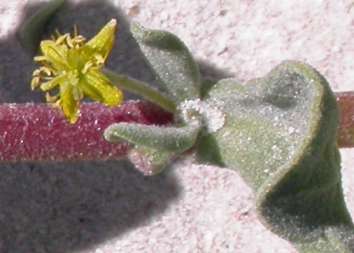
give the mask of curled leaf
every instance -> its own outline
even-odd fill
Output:
[[[105,131],[104,138],[110,142],[118,143],[123,140],[134,144],[134,148],[129,152],[128,157],[135,167],[145,175],[154,175],[162,171],[175,158],[183,152],[191,148],[195,143],[200,130],[200,125],[196,124],[192,125],[188,125],[181,127],[167,127],[147,125],[132,123],[118,123],[110,125]]]
[[[135,168],[142,172],[146,176],[150,176],[155,175],[163,171],[172,161],[178,154],[175,152],[159,150],[141,146],[133,148],[129,151],[128,155],[128,159],[134,164]]]
[[[159,150],[162,151],[172,151],[179,152],[184,151],[190,148],[194,145],[200,129],[200,125],[187,125],[183,127],[164,127],[147,125],[132,123],[123,123],[111,124],[105,131],[104,134],[105,139],[111,142],[120,142],[121,140],[125,140],[138,146],[141,146]]]
[[[219,108],[226,113],[226,125],[219,131],[200,137],[205,140],[198,142],[203,146],[204,158],[210,152],[210,156],[230,168],[237,170],[248,182],[256,192],[257,209],[263,222],[269,229],[294,243],[300,252],[352,252],[354,239],[354,227],[345,205],[341,187],[340,170],[340,158],[336,142],[336,135],[339,118],[336,99],[327,82],[315,69],[303,63],[289,61],[278,66],[265,77],[250,81],[244,86],[230,79],[219,82],[210,90],[207,102],[223,101]]]
[[[166,31],[150,30],[143,27],[137,24],[133,24],[131,30],[132,33],[146,58],[147,62],[152,68],[163,87],[176,102],[177,104],[185,100],[200,98],[200,74],[198,66],[193,59],[193,58],[184,43],[171,33]]]
[[[31,16],[25,22],[21,27],[17,35],[20,42],[23,48],[24,47],[32,56],[37,52],[39,45],[40,38],[45,25],[48,21],[63,4],[64,4],[65,0],[51,0],[47,2],[41,4],[44,5],[39,9]]]

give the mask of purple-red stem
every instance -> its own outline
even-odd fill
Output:
[[[341,148],[345,148],[354,147],[354,92],[339,92],[337,93],[336,94],[337,98],[337,102],[339,106],[340,110],[340,128],[339,128],[337,140],[338,140],[338,146]]]
[[[127,153],[129,146],[126,142],[115,144],[108,143],[103,137],[103,132],[106,127],[113,123],[120,122],[134,122],[144,124],[150,124],[163,125],[172,122],[173,116],[150,103],[146,102],[127,102],[120,107],[114,108],[108,108],[96,103],[85,103],[81,105],[81,116],[76,124],[69,124],[60,111],[45,104],[0,104],[0,161],[48,161],[83,160],[101,160],[118,159],[124,157]],[[354,92],[342,92],[336,94],[341,116],[341,121],[338,136],[338,144],[340,148],[349,147],[354,147]]]
[[[45,104],[0,104],[0,161],[42,161],[49,160],[53,161],[76,160],[99,160],[118,159],[126,155],[129,145],[125,142],[118,144],[111,144],[104,140],[103,136],[103,132],[106,127],[115,122],[135,122],[145,124],[165,124],[172,121],[172,115],[163,111],[153,104],[145,102],[127,102],[120,107],[114,108],[108,108],[96,103],[81,104],[81,116],[76,124],[69,124],[60,111],[57,109]]]

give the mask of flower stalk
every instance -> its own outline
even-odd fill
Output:
[[[103,69],[103,73],[110,79],[112,83],[116,84],[120,89],[133,93],[140,96],[145,99],[159,106],[168,112],[175,113],[176,109],[175,103],[167,96],[163,94],[159,91],[153,88],[148,84],[142,81],[129,77],[129,76],[117,73],[108,69]]]

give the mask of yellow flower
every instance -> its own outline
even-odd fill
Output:
[[[33,72],[33,78],[31,84],[32,89],[39,88],[46,93],[46,100],[60,107],[70,123],[75,123],[79,116],[79,106],[80,100],[86,96],[94,100],[102,103],[108,106],[117,106],[123,101],[123,93],[103,74],[101,70],[113,46],[116,29],[116,20],[113,19],[103,27],[99,33],[87,42],[83,36],[77,34],[77,30],[75,29],[74,35],[66,34],[62,35],[57,32],[57,36],[52,38],[52,40],[45,40],[41,42],[40,49],[43,55],[34,57],[34,60],[43,66],[40,67]],[[55,88],[56,95],[48,93]]]

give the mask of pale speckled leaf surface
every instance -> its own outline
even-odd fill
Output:
[[[167,165],[171,163],[173,159],[183,152],[191,148],[195,143],[200,130],[200,124],[189,125],[178,127],[163,127],[159,126],[130,123],[126,123],[111,124],[104,132],[105,139],[111,142],[118,143],[122,140],[125,140],[135,145],[128,155],[128,159],[135,165],[135,167],[145,175],[154,175],[162,171]]]
[[[314,68],[302,63],[289,61],[279,65],[263,78],[251,81],[243,86],[230,79],[221,81],[211,89],[207,101],[226,113],[226,125],[216,133],[205,135],[199,141],[199,157],[213,159],[217,162],[238,171],[257,193],[257,208],[262,220],[272,231],[293,242],[300,252],[354,252],[353,237],[354,228],[343,199],[340,177],[340,159],[336,142],[336,131],[338,123],[338,116],[336,100],[325,79]]]
[[[151,67],[155,73],[157,78],[168,93],[174,100],[177,104],[185,100],[199,98],[200,96],[200,74],[199,69],[192,56],[182,41],[178,39],[175,35],[167,31],[153,30],[147,29],[137,24],[133,24],[131,30],[133,36],[136,40],[146,58],[147,62]]]
[[[128,141],[138,146],[142,146],[164,151],[175,151],[177,152],[187,150],[193,146],[198,135],[200,127],[197,125],[188,125],[181,127],[165,127],[159,126],[129,123],[122,122],[110,125],[105,131],[104,135],[107,140],[111,142],[118,142],[123,139]]]
[[[156,149],[144,146],[137,146],[128,152],[128,158],[135,167],[137,169],[145,175],[150,176],[155,175],[163,171],[179,153],[179,152]]]

